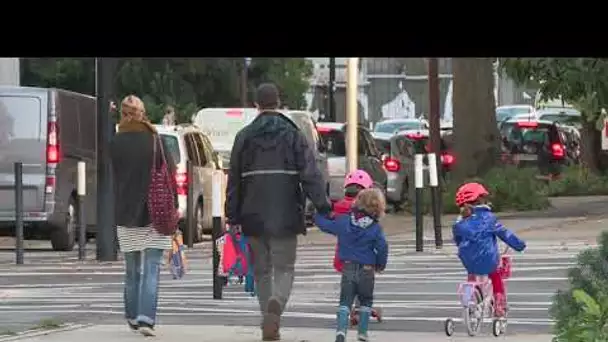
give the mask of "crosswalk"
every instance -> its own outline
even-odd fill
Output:
[[[122,290],[123,267],[121,262],[103,264],[73,261],[68,258],[61,263],[41,261],[20,267],[0,264],[0,320],[26,318],[32,314],[60,317],[67,321],[120,323],[123,317]],[[466,277],[452,245],[436,252],[430,244],[424,253],[415,253],[413,241],[397,236],[390,240],[389,267],[376,279],[375,306],[383,308],[384,322],[375,324],[373,328],[381,330],[428,331],[442,331],[443,322],[447,317],[459,318],[461,314],[456,295],[456,287]],[[159,306],[159,320],[161,324],[194,324],[259,325],[259,312],[257,299],[244,292],[243,285],[231,284],[224,289],[223,300],[213,300],[210,253],[206,246],[188,253],[190,268],[185,278],[180,280],[172,280],[167,268],[161,274]],[[571,241],[564,243],[549,241],[531,241],[526,252],[514,255],[512,276],[508,283],[510,310],[509,331],[528,332],[548,332],[552,323],[547,313],[556,290],[567,286],[566,270],[574,265],[574,258],[582,250],[591,246],[585,242]],[[329,243],[299,246],[295,285],[282,324],[288,326],[333,327],[339,291],[339,276],[332,268],[334,245]]]

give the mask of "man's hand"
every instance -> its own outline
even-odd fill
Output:
[[[233,225],[229,225],[228,228],[229,230],[234,232],[238,234],[241,234],[242,232],[242,226],[240,224],[237,224]]]

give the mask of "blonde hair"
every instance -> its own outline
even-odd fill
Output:
[[[359,192],[355,200],[355,206],[360,209],[371,215],[373,215],[378,218],[382,217],[384,215],[386,208],[386,202],[385,197],[383,193],[380,189],[376,188],[370,188],[368,189],[364,189]]]
[[[145,107],[143,101],[138,97],[134,95],[128,95],[122,100],[121,105],[121,115],[123,119],[127,120],[131,120],[142,121],[145,117]]]

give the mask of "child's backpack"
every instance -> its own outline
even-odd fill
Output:
[[[183,236],[179,230],[172,235],[172,248],[169,252],[168,259],[168,263],[173,279],[181,279],[185,275],[187,267],[187,259],[185,255],[185,248],[183,242]]]
[[[229,230],[221,237],[220,248],[220,270],[218,270],[218,274],[227,278],[228,282],[236,276],[237,282],[241,284],[245,281],[245,291],[253,295],[255,294],[253,282],[253,275],[251,265],[252,261],[250,248],[248,244],[247,239],[244,235]]]
[[[333,203],[334,215],[338,216],[343,215],[349,213],[354,202],[355,198],[348,197],[344,197],[344,198]],[[337,272],[342,273],[343,267],[343,261],[339,259],[338,246],[336,243],[335,253],[333,263],[334,268]]]

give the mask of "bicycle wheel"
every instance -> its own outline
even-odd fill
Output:
[[[473,291],[468,304],[464,309],[464,322],[469,336],[475,336],[479,331],[483,321],[483,296],[480,288],[476,286]]]

